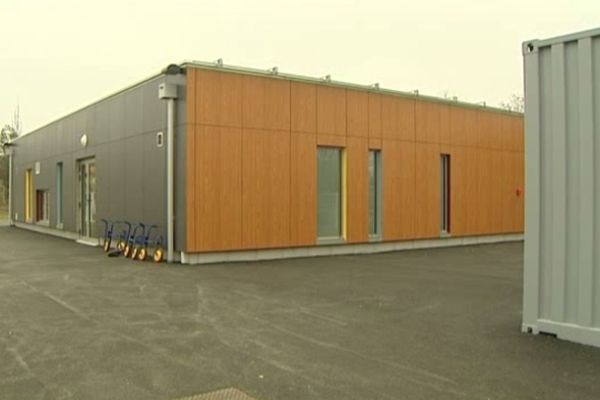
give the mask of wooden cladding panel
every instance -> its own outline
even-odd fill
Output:
[[[415,136],[417,142],[436,143],[440,143],[440,106],[434,103],[424,102],[416,102],[415,112],[416,118],[416,125]]]
[[[399,185],[401,189],[399,196],[399,204],[400,210],[399,215],[400,219],[399,224],[399,239],[407,239],[415,237],[416,229],[416,174],[416,146],[414,142],[400,142],[399,163],[400,174],[399,175]]]
[[[243,248],[262,248],[286,246],[290,243],[290,139],[290,132],[243,129],[242,135],[243,151],[242,155],[243,187],[242,191],[243,227]]]
[[[378,138],[369,138],[369,149],[373,149],[380,150],[382,149],[382,139]]]
[[[461,235],[468,233],[467,222],[468,214],[473,211],[468,209],[469,196],[473,194],[467,191],[468,181],[467,171],[470,166],[469,159],[467,155],[468,149],[461,146],[456,146],[451,149],[450,153],[450,183],[451,187],[450,194],[450,214],[451,218],[450,223],[450,234]]]
[[[503,178],[506,174],[507,171],[503,171],[502,156],[500,151],[491,150],[490,153],[490,170],[488,185],[490,200],[490,206],[489,210],[490,214],[490,223],[486,230],[489,233],[494,233],[499,231],[502,226],[503,208],[503,204],[507,194],[503,192]]]
[[[490,124],[490,148],[498,150],[502,150],[503,142],[502,122],[503,118],[500,114],[491,112],[487,114],[489,114]]]
[[[378,94],[369,93],[368,98],[368,119],[368,132],[369,138],[376,138],[380,139],[382,136],[382,96]]]
[[[492,141],[492,134],[491,129],[492,125],[492,121],[488,113],[478,113],[476,121],[477,121],[477,146],[483,148],[490,148]]]
[[[347,90],[346,94],[347,98],[347,135],[349,136],[368,137],[369,131],[369,93],[352,90]]]
[[[196,114],[195,119],[197,123],[209,125],[229,126],[238,127],[242,127],[242,90],[243,76],[236,74],[229,74],[206,70],[197,70],[195,82],[196,86],[195,90],[196,96]]]
[[[477,118],[478,112],[474,110],[470,109],[464,109],[465,125],[466,142],[468,146],[476,147],[478,138],[477,135]]]
[[[481,207],[479,201],[479,176],[480,172],[479,167],[478,149],[472,148],[467,148],[465,151],[465,163],[467,167],[466,171],[464,171],[465,179],[464,183],[465,203],[464,203],[466,212],[465,227],[466,229],[465,234],[476,234],[479,229],[479,224],[480,216],[478,211]]]
[[[190,246],[195,250],[207,249],[218,250],[239,249],[242,245],[241,183],[242,175],[241,161],[242,157],[241,149],[242,139],[241,129],[237,128],[204,126],[197,126],[195,130],[195,184],[189,187],[189,191],[194,193],[194,204],[193,225],[195,229],[195,246]]]
[[[502,149],[502,122],[499,114],[488,112],[477,113],[477,146],[481,148],[496,149]]]
[[[416,218],[415,233],[415,238],[429,238],[439,236],[440,232],[440,156],[439,145],[435,144],[416,143],[415,147],[416,161],[416,182],[415,187],[416,203],[415,214]]]
[[[299,132],[316,133],[317,121],[317,89],[315,85],[303,84],[304,83],[291,82],[291,132]]]
[[[478,180],[477,150],[462,146],[453,146],[448,154],[450,154],[450,205],[451,209],[450,234],[460,236],[473,234],[478,228],[478,216],[477,212],[478,206]]]
[[[288,130],[290,126],[290,81],[278,80],[252,76],[243,76],[243,127],[250,128],[280,130]]]
[[[478,207],[475,209],[478,214],[478,225],[476,231],[473,233],[484,234],[491,233],[492,221],[492,206],[494,193],[493,182],[492,182],[494,173],[492,170],[493,163],[491,151],[488,149],[479,149],[477,153],[478,183]]]
[[[327,86],[317,86],[317,129],[318,133],[323,134],[337,135],[346,136],[346,90]]]
[[[384,240],[399,240],[401,236],[401,230],[400,225],[401,219],[400,195],[408,188],[403,186],[400,178],[402,170],[400,165],[401,155],[401,141],[389,140],[383,139],[382,161],[383,197],[383,236]],[[413,192],[414,183],[408,189]]]
[[[474,110],[452,106],[450,109],[450,139],[452,145],[470,146],[474,147],[478,146],[478,131],[477,118],[478,112]]]
[[[317,134],[317,142],[318,146],[333,147],[345,147],[347,142],[347,138],[345,136],[333,135]]]
[[[523,118],[519,118],[513,117],[513,130],[512,128],[513,136],[513,149],[517,151],[524,152],[525,139],[524,132],[524,122]]]
[[[198,71],[194,69],[190,69],[186,76],[187,82],[186,105],[186,111],[187,123],[192,126],[196,124],[196,101],[197,97],[196,90],[196,78]]]
[[[515,150],[514,140],[513,133],[513,119],[505,117],[500,119],[501,128],[500,126],[501,131],[499,143],[500,149],[505,150]]]
[[[450,129],[451,131],[450,124],[450,106],[443,104],[437,104],[438,111],[439,115],[439,128],[440,130],[439,135],[440,141],[439,139],[440,144],[450,145],[452,143],[451,138]]]
[[[394,240],[440,237],[440,153],[451,154],[451,234],[455,236],[522,231],[524,194],[517,196],[517,189],[523,189],[523,121],[520,117],[409,98],[269,78],[189,68],[187,76],[187,200],[187,251],[214,251],[316,245],[316,146],[345,147],[347,160],[347,241],[353,243],[368,242],[368,149],[381,149],[383,168],[383,240]]]
[[[296,133],[292,132],[291,137],[291,151],[290,155],[291,169],[290,192],[290,244],[293,246],[306,246],[316,244],[317,232],[316,218],[317,212],[316,192],[317,176],[317,161],[316,152],[317,148],[316,135],[312,134]]]
[[[364,242],[368,241],[368,193],[369,188],[368,173],[368,139],[364,138],[348,137],[346,149],[347,169],[347,242],[352,243]]]
[[[466,114],[464,109],[457,107],[450,107],[450,136],[452,145],[461,146],[469,146],[469,139],[467,131],[466,122]]]
[[[392,140],[383,140],[382,150],[383,170],[383,240],[394,240],[411,239],[415,237],[416,182],[415,159],[415,143]]]
[[[186,241],[187,251],[193,251],[198,249],[196,238],[196,218],[195,214],[196,204],[195,198],[196,178],[196,150],[195,146],[196,134],[196,129],[195,122],[196,114],[195,110],[196,104],[196,75],[197,71],[192,69],[188,72],[187,79],[187,93],[186,112],[189,124],[186,127],[186,187],[186,218],[188,222],[186,224]]]
[[[383,138],[408,141],[415,141],[415,100],[389,96],[382,96],[381,101],[381,116],[382,134]]]

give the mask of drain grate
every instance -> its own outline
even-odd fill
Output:
[[[207,393],[195,395],[179,399],[177,400],[257,400],[249,396],[237,389],[233,388],[227,388]]]

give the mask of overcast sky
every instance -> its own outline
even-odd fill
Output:
[[[380,82],[382,87],[408,91],[419,89],[423,94],[457,96],[462,100],[497,104],[522,90],[522,62],[520,42],[534,38],[545,38],[600,26],[600,0],[510,0],[496,1],[474,0],[435,1],[367,0],[233,0],[167,0],[158,2],[137,0],[74,1],[70,0],[0,0],[0,126],[10,122],[15,106],[19,103],[25,133],[158,71],[170,63],[193,59],[207,61],[223,58],[225,63],[260,68],[278,66],[280,71],[315,76],[331,74],[333,79],[366,84]]]

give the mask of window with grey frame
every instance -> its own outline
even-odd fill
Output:
[[[380,238],[382,221],[381,214],[382,207],[381,162],[381,150],[369,150],[369,162],[368,166],[369,178],[369,235],[371,239],[376,239]]]
[[[342,233],[342,148],[318,147],[317,152],[317,234],[319,239],[341,239]]]
[[[440,159],[440,230],[442,234],[450,234],[450,189],[450,154],[441,154]]]
[[[60,229],[63,225],[64,220],[63,209],[63,185],[64,187],[63,178],[63,163],[59,162],[56,166],[56,226]]]

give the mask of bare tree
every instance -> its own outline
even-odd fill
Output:
[[[18,103],[13,114],[12,125],[11,125],[16,135],[21,135],[22,133],[22,123],[20,115],[20,107]]]
[[[6,157],[6,148],[9,143],[19,135],[17,131],[12,125],[5,125],[0,131],[0,210],[6,206],[8,198],[9,166],[9,157]],[[18,112],[16,116],[18,120]]]
[[[509,100],[500,103],[500,106],[506,110],[515,112],[524,113],[525,109],[524,104],[524,96],[519,94],[512,94]]]
[[[0,131],[0,157],[5,154],[5,148],[8,143],[19,135],[18,130],[14,128],[14,126],[6,124]]]

